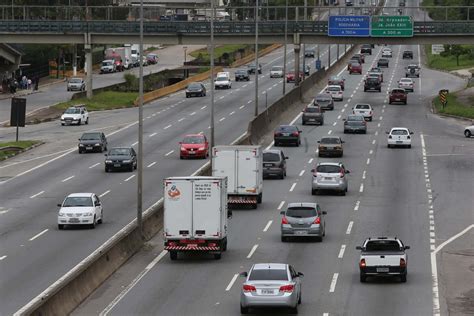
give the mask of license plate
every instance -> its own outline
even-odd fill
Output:
[[[399,144],[403,143],[403,141],[396,141],[397,144]]]
[[[197,248],[197,244],[187,244],[187,248]]]
[[[309,121],[315,121],[315,119],[314,118],[310,118]]]
[[[326,177],[323,179],[328,180],[332,180],[334,179],[330,177]]]
[[[397,99],[399,98],[395,99],[397,101],[401,101],[401,99]]]
[[[92,150],[93,147],[91,146],[87,146],[86,149],[88,150]]]
[[[77,218],[73,218],[69,219],[70,224],[71,223],[75,223],[79,222],[79,219]]]
[[[270,163],[267,163],[263,165],[266,167],[271,167],[274,165]]]
[[[281,135],[285,136],[289,136],[291,134],[287,133],[284,133]]]
[[[262,295],[272,295],[274,294],[274,290],[264,289],[261,290]]]
[[[385,273],[389,272],[389,268],[376,268],[376,271],[381,273]]]
[[[120,167],[120,164],[114,164],[114,167]]]
[[[196,153],[194,151],[190,151],[190,152],[188,153],[192,155]]]
[[[307,231],[296,231],[296,233],[295,231],[296,235],[307,235]]]

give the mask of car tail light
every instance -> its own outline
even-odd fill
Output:
[[[321,222],[320,217],[317,217],[313,223],[314,224],[320,224]]]
[[[401,258],[400,259],[400,267],[402,268],[406,268],[406,263],[405,259]]]
[[[278,136],[277,137],[282,135],[280,134],[282,133],[276,132],[275,131],[274,136]]]
[[[344,178],[344,174],[345,175],[343,170],[341,170],[340,173],[340,178]]]
[[[285,285],[280,287],[279,291],[282,292],[290,293],[293,292],[294,288],[294,285],[292,284],[288,284],[290,285]]]
[[[246,292],[256,292],[256,287],[252,285],[250,285],[244,284],[243,287],[243,291]]]
[[[365,268],[366,267],[366,263],[365,259],[361,259],[359,263],[359,267],[361,268]]]
[[[298,136],[300,134],[298,132],[294,132],[290,135],[294,136]]]
[[[288,220],[287,220],[286,216],[283,216],[281,222],[281,224],[289,224]]]

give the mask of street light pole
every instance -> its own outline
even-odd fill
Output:
[[[210,43],[210,60],[211,72],[210,76],[211,90],[211,103],[210,112],[211,110],[210,117],[210,146],[211,150],[215,146],[214,123],[214,67],[214,15],[215,17],[214,8],[214,0],[211,0],[211,21],[210,26],[211,28],[210,32],[211,36]]]
[[[286,76],[287,70],[286,72],[287,56],[287,38],[288,18],[288,0],[286,0],[285,13],[285,37],[284,42],[284,56],[283,75],[283,79],[282,83],[283,87],[283,95],[285,95],[286,91]]]
[[[139,234],[144,241],[143,229],[142,216],[142,195],[143,173],[143,64],[144,63],[140,62],[139,71],[139,94],[138,137],[138,152],[137,167],[138,171],[137,186],[137,226]],[[143,56],[143,0],[140,0],[140,34],[139,47],[140,57]]]
[[[258,0],[256,0],[255,11],[255,67],[256,65],[255,72],[255,100],[254,117],[258,116],[258,68],[259,70],[258,63],[258,18],[259,14],[258,5]]]
[[[302,46],[303,52],[303,66],[302,64],[303,70],[303,81],[305,78],[305,71],[306,61],[305,48],[305,44],[304,42]],[[304,0],[304,13],[303,24],[305,20],[306,22],[307,16],[307,0]]]

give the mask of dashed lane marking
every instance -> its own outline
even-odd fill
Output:
[[[341,245],[340,252],[339,250],[338,258],[342,259],[346,248],[346,245],[342,244],[344,245]]]
[[[281,210],[285,203],[285,201],[281,201],[278,207],[277,206],[277,210]]]
[[[273,220],[269,220],[264,229],[263,228],[263,232],[266,232],[269,228],[273,222]]]
[[[238,274],[234,274],[234,275],[226,288],[225,291],[230,291],[230,290],[235,282],[237,278],[240,275]]]
[[[247,259],[250,259],[255,252],[258,247],[258,244],[255,244],[252,248],[247,256]]]
[[[40,191],[40,192],[35,194],[31,196],[30,197],[30,198],[34,198],[44,193],[46,191]]]
[[[299,174],[300,177],[304,175],[303,174],[305,173],[305,170],[302,170]]]
[[[71,176],[66,178],[61,181],[62,183],[63,181],[63,183],[68,181],[75,177],[74,175]]]
[[[354,211],[358,211],[360,206],[360,200],[356,201],[356,203],[354,207]]]
[[[152,137],[158,134],[155,132],[151,134],[150,133],[149,137]]]
[[[91,169],[101,164],[99,163],[95,163],[97,164],[94,164],[90,166],[89,165],[89,169]]]
[[[127,182],[136,176],[134,175],[131,176],[124,180],[126,182]]]
[[[330,286],[329,292],[332,293],[336,290],[335,289],[337,282],[338,277],[338,273],[334,273],[333,276]]]
[[[293,183],[289,190],[289,192],[292,192],[294,189],[296,185],[296,183]]]
[[[98,196],[101,198],[111,192],[111,190],[108,190],[103,193]]]
[[[46,229],[36,235],[30,238],[29,241],[32,241],[38,238],[47,232],[49,229]]]
[[[350,221],[347,228],[346,233],[348,235],[350,234],[353,226],[353,221]]]
[[[163,128],[165,130],[173,126],[171,124]]]
[[[171,150],[171,151],[165,154],[165,156],[167,156],[171,155],[174,151],[175,150]]]
[[[156,164],[158,162],[153,162],[148,165],[147,164],[147,168],[149,168]]]

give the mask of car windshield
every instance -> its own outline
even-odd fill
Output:
[[[287,126],[279,126],[278,131],[283,132],[292,132],[297,131],[297,128],[295,126],[291,126],[289,125]]]
[[[310,113],[318,113],[320,112],[320,108],[318,107],[307,107],[305,110],[305,112]]]
[[[331,76],[330,81],[338,82],[343,80],[342,79],[337,77],[332,77]]]
[[[280,161],[280,155],[278,153],[274,153],[268,152],[267,153],[263,153],[263,161],[266,162],[276,162]]]
[[[255,64],[250,64],[249,63],[248,68],[255,68],[256,67]]]
[[[68,114],[80,114],[80,109],[76,108],[69,108],[63,113]]]
[[[130,155],[130,150],[126,148],[113,148],[115,149],[111,149],[108,154],[111,155],[122,155],[126,156]]]
[[[360,65],[360,63],[356,62],[351,62],[351,67],[359,67]]]
[[[405,130],[392,130],[391,134],[394,135],[408,135],[408,132]]]
[[[288,208],[286,212],[286,216],[290,217],[299,218],[304,218],[313,217],[317,216],[316,210],[312,207],[290,207],[292,208]]]
[[[283,67],[279,66],[273,66],[271,69],[271,71],[282,71],[283,69]]]
[[[215,80],[218,81],[227,81],[228,80],[227,77],[219,77]]]
[[[347,121],[364,121],[364,117],[361,115],[350,115],[349,117],[348,115]]]
[[[341,170],[339,166],[335,165],[319,165],[316,170],[317,172],[326,173],[340,173]]]
[[[370,106],[367,104],[358,104],[354,107],[357,109],[370,109]]]
[[[108,62],[102,62],[102,66],[111,66],[112,64],[112,62],[110,61],[106,61]]]
[[[86,133],[82,135],[81,140],[100,140],[100,134],[96,133]]]
[[[341,142],[339,138],[331,137],[327,137],[329,138],[322,138],[320,142],[322,144],[340,144]]]
[[[67,197],[64,202],[63,205],[63,207],[80,207],[93,206],[92,201],[93,200],[89,197]]]
[[[288,274],[286,270],[287,269],[254,269],[249,276],[248,280],[251,281],[288,281]]]
[[[204,142],[204,137],[202,136],[188,136],[184,138],[182,142],[184,144],[203,144]]]
[[[81,83],[82,81],[82,79],[78,78],[73,78],[68,81],[71,83]]]
[[[328,91],[338,92],[342,90],[341,89],[340,87],[328,87]]]
[[[365,250],[368,251],[399,251],[400,247],[399,243],[395,240],[378,240],[376,241],[370,241],[366,243]]]

